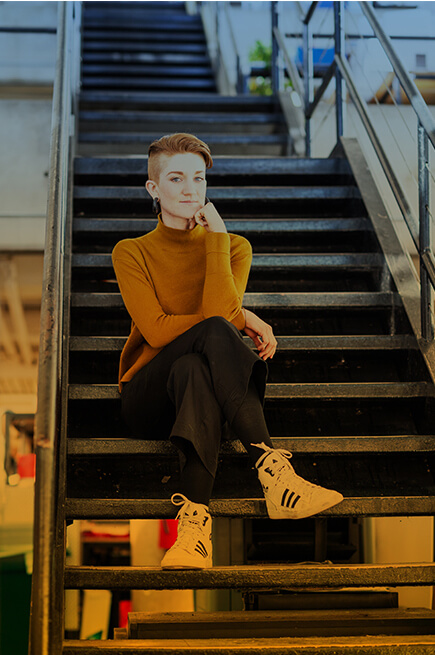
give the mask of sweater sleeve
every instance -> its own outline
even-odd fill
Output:
[[[226,233],[206,233],[206,271],[203,295],[203,312],[205,318],[218,315],[222,316],[234,324],[239,330],[245,326],[245,318],[242,309],[242,304],[250,269],[252,258],[252,247],[246,239],[238,237],[231,241],[231,235]]]
[[[162,348],[180,335],[204,319],[202,314],[173,315],[165,313],[157,298],[153,286],[146,273],[133,256],[124,251],[121,256],[113,250],[112,257],[113,265],[121,294],[127,311],[140,332],[149,345],[154,348]]]

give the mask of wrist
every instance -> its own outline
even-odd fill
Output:
[[[227,233],[227,229],[225,223],[222,221],[214,225],[208,225],[210,231],[216,233]]]

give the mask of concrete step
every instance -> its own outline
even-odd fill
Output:
[[[169,39],[178,43],[191,42],[206,44],[205,36],[199,26],[182,26],[177,22],[164,22],[155,21],[152,25],[148,25],[143,28],[132,24],[128,30],[123,31],[119,29],[100,29],[97,27],[92,27],[85,22],[83,33],[84,43],[105,41],[114,42],[139,42],[143,44],[145,42],[158,42]]]
[[[150,75],[146,76],[125,76],[121,74],[120,75],[107,77],[86,75],[82,77],[82,88],[103,89],[114,89],[149,90],[170,89],[174,91],[180,90],[184,91],[188,90],[192,92],[213,91],[216,89],[215,82],[210,74],[205,79],[193,77],[186,79],[176,74],[173,76],[164,76],[155,77]],[[84,139],[80,135],[79,140]]]
[[[218,202],[223,201],[239,202],[244,200],[253,201],[260,201],[269,203],[281,201],[300,200],[310,201],[315,200],[342,200],[360,198],[359,190],[353,186],[280,187],[220,187],[216,186],[208,188],[207,193],[210,200]],[[149,195],[144,187],[128,186],[117,187],[107,186],[75,186],[74,191],[74,199],[81,200],[109,200],[113,199],[120,200],[132,200],[149,199]],[[268,136],[264,135],[257,138],[259,143],[264,137],[264,144],[269,140],[277,142],[282,141],[282,137],[278,135]],[[240,136],[241,141],[246,139]],[[104,140],[104,135],[99,136]]]
[[[128,639],[137,639],[245,639],[296,637],[317,637],[384,635],[431,635],[435,621],[435,611],[427,609],[377,609],[359,610],[292,610],[260,611],[180,612],[130,612],[128,618]]]
[[[175,108],[174,105],[175,101],[173,93],[167,92],[136,92],[81,90],[79,100],[81,109],[99,108],[114,109],[142,109],[150,111],[169,111],[173,108],[178,111],[210,111],[214,112],[225,111],[241,112],[250,111],[267,111],[274,112],[276,109],[272,98],[265,96],[222,96],[216,93],[198,93],[193,97],[191,93],[177,94]],[[172,56],[172,52],[162,53],[165,57]],[[180,54],[177,56],[187,56],[187,54]],[[120,57],[126,56],[121,52]],[[154,56],[150,52],[147,56]]]
[[[93,567],[67,566],[65,572],[65,587],[79,589],[97,588],[104,589],[272,589],[278,588],[287,589],[325,588],[334,589],[345,587],[384,587],[417,585],[430,586],[435,583],[435,563],[397,563],[393,566],[389,564],[349,564],[311,563],[305,562],[300,564],[284,565],[245,565],[217,567],[205,570],[164,570],[159,567]]]
[[[125,52],[121,53],[115,52],[90,52],[82,54],[82,59],[83,65],[93,65],[98,64],[103,65],[114,64],[118,65],[127,64],[147,64],[181,66],[187,66],[191,65],[200,66],[210,65],[210,60],[207,54],[200,55],[196,53],[192,54],[162,53]]]
[[[293,254],[253,254],[251,269],[258,270],[303,269],[318,270],[322,271],[332,269],[348,271],[381,269],[385,263],[383,256],[378,253],[360,253],[356,254],[309,254],[305,255]],[[89,270],[94,275],[98,274],[98,270],[108,271],[107,269],[113,270],[111,254],[95,253],[72,254],[71,264],[73,268]]]
[[[396,335],[392,336],[382,335],[363,336],[342,335],[338,336],[277,336],[278,345],[277,351],[322,351],[337,350],[341,351],[354,350],[365,351],[418,350],[416,338],[412,335]],[[102,352],[115,351],[120,353],[126,342],[127,337],[94,336],[80,337],[71,336],[69,340],[69,346],[71,351],[98,351]],[[254,350],[254,345],[249,337],[243,336],[244,342]]]
[[[338,292],[336,293],[325,293],[320,296],[315,293],[245,293],[243,300],[243,306],[249,309],[287,309],[293,311],[308,308],[312,310],[328,309],[363,308],[382,308],[402,305],[399,294],[392,292],[354,293]],[[124,304],[120,293],[77,293],[71,293],[71,307],[124,308]]]
[[[211,655],[279,655],[433,655],[435,647],[435,636],[430,635],[420,636],[373,636],[356,637],[314,637],[267,639],[230,639],[214,640],[202,639],[188,641],[184,640],[148,640],[92,641],[66,640],[63,645],[63,655],[131,655],[200,655],[204,654]]]
[[[158,131],[162,133],[181,131],[188,131],[196,133],[205,131],[230,134],[239,132],[256,134],[261,133],[266,134],[284,130],[284,121],[281,115],[268,113],[248,113],[244,114],[225,112],[214,113],[196,112],[190,112],[184,115],[179,112],[147,112],[81,111],[80,116],[80,133],[97,131],[117,132],[122,125],[122,132]],[[180,68],[178,74],[173,67],[152,67],[154,76],[176,75],[181,79],[192,71],[196,77],[210,77],[210,71],[207,67],[195,68]],[[143,68],[145,75],[148,69]]]
[[[194,78],[212,77],[212,71],[210,65],[205,65],[174,66],[166,64],[142,64],[133,66],[124,64],[85,64],[82,68],[82,77],[88,79],[92,77],[118,79],[121,77],[128,79],[132,79],[140,77],[177,77],[189,79]],[[120,116],[118,120],[123,120]]]
[[[267,179],[267,184],[273,184],[271,179],[279,175],[284,175],[286,180],[286,186],[295,180],[310,176],[310,181],[315,177],[331,177],[336,180],[343,176],[353,179],[351,170],[347,161],[343,159],[300,159],[288,157],[276,158],[253,158],[237,157],[225,158],[217,156],[213,158],[213,167],[207,170],[207,177],[214,180],[224,176],[242,176],[246,177],[256,175]],[[107,157],[103,158],[93,157],[77,157],[74,162],[74,171],[76,176],[85,176],[92,175],[96,177],[113,176],[122,176],[121,183],[125,184],[125,177],[135,174],[141,176],[147,176],[147,157]],[[200,117],[207,117],[207,120],[225,122],[229,119],[243,123],[250,119],[262,122],[272,119],[277,115],[260,107],[240,114],[223,109],[219,112],[207,112],[201,111],[193,112],[189,111],[189,116],[196,120]],[[81,115],[85,120],[92,117],[109,117],[121,115],[123,121],[132,116],[138,118],[151,114],[171,118],[180,114],[176,112],[164,111],[150,108],[149,110],[133,111],[96,110],[90,111],[82,110]]]
[[[187,30],[197,30],[202,32],[202,22],[199,15],[190,15],[183,11],[169,6],[165,7],[165,2],[162,7],[143,6],[137,5],[129,8],[122,2],[113,2],[111,7],[88,7],[86,2],[83,17],[83,24],[86,29],[108,29],[118,31],[126,28],[147,29],[153,24],[164,29],[170,26],[180,31]]]
[[[435,435],[386,435],[367,436],[363,435],[344,437],[300,437],[272,439],[275,448],[283,448],[293,453],[324,454],[357,453],[385,453],[422,452],[433,453],[435,449]],[[118,456],[143,455],[149,457],[171,457],[175,460],[178,456],[175,446],[169,441],[153,441],[124,438],[97,439],[89,438],[69,438],[67,445],[68,456],[85,456],[89,455],[106,456]],[[233,441],[224,441],[221,446],[220,452],[223,458],[247,458],[246,451],[238,440]]]
[[[83,41],[83,54],[96,53],[108,53],[112,52],[121,53],[147,53],[166,54],[170,53],[185,54],[197,54],[202,57],[207,55],[207,49],[204,43],[174,42],[144,42],[140,43],[118,40],[112,40],[107,42],[93,41]],[[129,26],[125,25],[124,29],[129,29]]]
[[[157,499],[81,498],[71,497],[66,500],[66,516],[71,519],[105,519],[109,520],[159,518],[174,518],[174,508],[169,499]],[[341,503],[317,515],[323,517],[394,516],[429,516],[435,513],[435,495],[413,495],[380,496],[372,495],[367,497],[346,497]],[[265,501],[259,498],[245,499],[223,498],[210,500],[210,510],[212,515],[216,517],[263,519],[268,517]],[[350,584],[346,581],[345,586],[360,586]]]
[[[318,400],[319,399],[357,399],[368,398],[372,399],[403,398],[430,398],[435,397],[435,386],[429,382],[367,382],[365,383],[307,383],[303,384],[283,383],[267,383],[265,398],[277,400],[293,399],[297,398]],[[110,384],[69,384],[68,398],[72,400],[99,399],[115,399],[119,397],[118,385]]]
[[[229,232],[239,234],[255,235],[259,233],[264,234],[290,234],[288,248],[290,249],[294,234],[298,232],[306,233],[331,232],[373,232],[373,228],[366,218],[323,218],[313,219],[303,218],[299,219],[290,217],[282,219],[239,219],[227,218],[223,219]],[[142,235],[156,228],[157,219],[129,218],[99,218],[89,217],[85,218],[75,217],[73,223],[73,232],[96,232],[105,233],[110,232],[133,233],[133,237]]]
[[[243,235],[250,241],[254,254],[267,253],[291,253],[305,255],[311,253],[320,254],[374,252],[378,251],[378,246],[371,223],[365,218],[283,218],[236,219],[230,216],[224,219],[228,232]],[[75,217],[73,223],[74,252],[85,253],[91,250],[102,253],[111,252],[118,241],[124,238],[137,238],[156,228],[156,219],[141,218],[97,218],[90,213],[89,218]]]
[[[267,155],[276,156],[287,154],[288,136],[284,134],[262,134],[258,135],[230,134],[203,133],[201,132],[196,135],[206,142],[216,155],[226,155],[243,154],[248,156],[257,154],[263,156]],[[153,140],[161,136],[161,133],[125,133],[119,132],[115,133],[107,132],[101,134],[97,132],[88,132],[79,136],[79,154],[83,156],[108,154],[115,155],[144,154]],[[173,87],[183,88],[183,80],[174,80]],[[200,85],[195,89],[192,81],[191,92],[201,91]],[[158,86],[160,82],[156,81],[154,86]],[[151,81],[149,86],[155,83]]]

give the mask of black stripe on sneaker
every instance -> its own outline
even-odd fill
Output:
[[[291,506],[293,510],[297,503],[300,499],[301,498],[300,495],[297,495],[293,502]]]
[[[203,557],[207,557],[208,555],[207,551],[204,545],[201,541],[198,541],[195,547],[195,551],[202,555]]]
[[[294,497],[295,493],[292,491],[287,500],[286,507],[289,508],[293,497]]]
[[[289,491],[289,489],[285,489],[285,491],[284,491],[282,496],[281,505],[285,505],[286,497]]]

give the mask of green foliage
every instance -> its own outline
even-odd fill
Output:
[[[256,62],[262,62],[265,66],[265,75],[254,76],[250,77],[248,84],[250,93],[256,95],[268,96],[272,95],[272,86],[270,74],[272,61],[272,46],[264,44],[262,41],[257,40],[249,52],[249,61]],[[286,78],[284,81],[284,89],[292,87],[292,83]]]
[[[262,41],[256,40],[254,48],[253,46],[249,52],[249,61],[261,61],[265,63],[267,67],[271,67],[272,53],[272,46],[264,44]]]
[[[256,62],[260,62],[264,63],[266,76],[260,75],[255,77],[250,77],[249,84],[250,93],[255,95],[268,96],[272,95],[272,89],[271,84],[270,71],[272,56],[272,46],[264,44],[261,40],[257,40],[249,52],[249,61]]]

